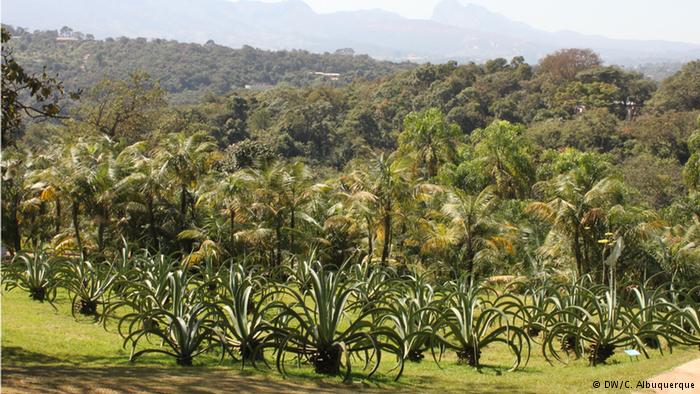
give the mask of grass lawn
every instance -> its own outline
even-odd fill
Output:
[[[452,354],[445,358],[439,368],[428,354],[421,364],[408,364],[399,383],[393,383],[394,373],[390,371],[395,364],[392,355],[385,355],[379,372],[373,379],[365,380],[361,374],[355,375],[353,384],[342,384],[341,378],[316,376],[309,366],[298,367],[292,362],[287,369],[291,377],[282,379],[276,369],[259,371],[247,366],[243,372],[239,365],[227,360],[220,366],[214,356],[195,359],[195,368],[176,367],[174,360],[154,354],[144,356],[134,364],[128,362],[129,349],[122,349],[122,340],[111,325],[106,332],[102,326],[88,321],[76,322],[71,315],[69,301],[61,294],[56,303],[57,311],[48,304],[31,301],[26,293],[17,290],[2,293],[2,392],[145,392],[210,393],[226,391],[245,392],[313,392],[370,390],[420,392],[530,393],[607,392],[603,388],[593,389],[593,381],[630,380],[632,384],[699,357],[700,353],[696,348],[675,348],[673,354],[661,356],[657,353],[649,360],[630,361],[625,355],[616,354],[609,365],[588,368],[586,360],[573,361],[568,365],[550,366],[539,353],[539,347],[534,347],[529,365],[515,372],[506,372],[511,359],[505,348],[496,347],[483,349],[482,361],[485,365],[481,372],[456,363]],[[360,369],[359,361],[354,369]]]

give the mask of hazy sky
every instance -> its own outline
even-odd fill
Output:
[[[590,34],[597,34],[613,38],[656,39],[700,43],[700,0],[461,0],[477,4],[516,20],[527,23],[534,27],[548,31],[567,30]],[[317,12],[322,13],[350,10],[379,8],[395,12],[410,18],[430,18],[433,7],[441,0],[303,0]]]

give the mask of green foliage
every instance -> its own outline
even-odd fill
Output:
[[[500,298],[495,295],[491,289],[477,285],[470,285],[466,288],[458,286],[445,296],[442,315],[436,325],[444,328],[439,334],[435,336],[436,340],[447,348],[456,351],[460,362],[479,368],[482,349],[493,343],[505,343],[514,356],[514,361],[510,370],[518,368],[525,352],[525,365],[529,359],[530,351],[530,341],[525,331],[520,327],[508,323],[508,317],[503,310]]]
[[[455,145],[460,138],[460,130],[456,124],[449,124],[445,119],[443,114],[437,108],[433,108],[421,113],[411,113],[404,119],[404,131],[398,136],[399,151],[404,154],[415,155],[417,166],[423,170],[423,174],[429,179],[436,176],[439,168],[443,163],[453,161],[456,155]]]
[[[281,310],[274,320],[281,330],[278,336],[279,347],[277,357],[277,368],[284,374],[284,356],[288,351],[304,358],[313,364],[317,373],[333,375],[339,374],[342,362],[346,370],[344,376],[347,381],[352,372],[351,359],[364,354],[365,369],[375,357],[374,366],[369,373],[369,377],[375,372],[381,360],[381,350],[383,346],[377,336],[382,332],[374,329],[370,318],[371,310],[357,310],[359,305],[352,298],[358,291],[354,284],[344,281],[342,269],[338,273],[314,269],[309,261],[300,263],[309,265],[307,269],[309,277],[308,289],[296,289],[290,286],[282,287],[283,294],[294,300],[290,305],[280,304]]]
[[[41,250],[35,250],[32,254],[27,253],[17,254],[7,266],[3,267],[2,281],[7,291],[17,287],[28,292],[31,299],[42,302],[45,301],[51,302],[55,299],[57,290],[59,284],[58,267],[59,261]]]
[[[650,103],[652,107],[658,111],[691,111],[700,109],[700,61],[693,61],[686,64],[676,73],[663,81],[658,92]]]
[[[414,67],[412,63],[394,63],[377,61],[365,55],[350,56],[339,54],[315,54],[300,50],[286,51],[265,51],[246,46],[237,50],[212,43],[203,45],[160,39],[147,40],[122,37],[103,40],[85,39],[67,42],[57,42],[58,31],[23,32],[12,44],[17,57],[31,71],[39,71],[45,66],[48,74],[60,73],[67,87],[94,86],[107,74],[116,79],[127,79],[130,73],[136,70],[145,71],[179,102],[196,102],[207,94],[226,94],[231,90],[249,85],[251,90],[268,89],[276,84],[298,86],[330,84],[326,79],[310,73],[315,71],[341,73],[339,84],[346,84],[357,79],[374,79]]]
[[[98,317],[98,309],[101,305],[103,308],[108,302],[109,293],[113,284],[117,278],[117,273],[112,265],[100,264],[94,264],[87,260],[81,257],[77,262],[68,261],[64,262],[59,269],[59,275],[63,287],[72,295],[73,315],[77,311],[82,315]]]
[[[45,68],[40,75],[33,74],[18,63],[9,44],[12,34],[3,24],[2,29],[2,139],[2,145],[6,147],[12,145],[17,137],[23,117],[27,116],[34,119],[43,118],[56,118],[62,110],[59,101],[64,93],[63,84],[55,78],[49,76]],[[70,97],[77,98],[78,93],[72,93]]]
[[[689,190],[696,192],[700,190],[700,118],[698,118],[698,129],[688,138],[688,144],[690,155],[683,171],[684,177]]]
[[[496,191],[502,198],[524,198],[528,196],[535,176],[529,142],[523,135],[524,128],[505,121],[493,122],[488,128],[476,130],[470,137],[474,148],[472,159],[484,178],[488,179],[489,183],[495,185]]]

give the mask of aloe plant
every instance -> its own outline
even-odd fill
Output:
[[[171,289],[173,268],[176,264],[173,259],[160,254],[155,256],[144,255],[136,257],[131,270],[123,274],[115,285],[119,290],[119,297],[111,300],[104,312],[104,324],[108,322],[107,317],[118,310],[124,311],[118,322],[118,331],[123,338],[132,333],[137,325],[146,331],[158,329],[158,322],[148,317],[147,312],[156,309],[167,309],[172,299]],[[179,276],[180,280],[191,280],[186,276]]]
[[[222,360],[225,353],[223,340],[216,329],[216,323],[217,309],[212,305],[198,300],[198,290],[194,288],[192,278],[182,271],[178,270],[168,275],[170,298],[169,308],[158,307],[139,313],[141,321],[150,321],[157,322],[155,328],[136,325],[129,326],[133,330],[124,338],[123,347],[131,343],[131,352],[130,361],[135,361],[144,354],[153,353],[159,353],[168,355],[176,359],[177,364],[183,366],[191,366],[195,357],[215,348],[220,348]],[[149,348],[138,351],[136,349],[141,340],[150,336],[154,336],[160,339],[164,348]]]
[[[670,317],[678,310],[677,306],[666,299],[667,291],[665,286],[658,286],[653,289],[650,285],[658,275],[655,275],[643,282],[633,283],[624,287],[633,294],[633,304],[629,306],[637,311],[633,321],[634,329],[646,347],[661,350],[660,336],[655,333],[660,332],[664,332],[670,322]]]
[[[587,310],[590,303],[586,289],[591,287],[591,277],[587,275],[579,279],[573,278],[570,283],[558,285],[546,300],[547,305],[551,305],[545,318],[544,324],[547,329],[547,333],[545,339],[542,343],[542,351],[545,356],[549,353],[558,356],[558,352],[554,348],[557,337],[560,344],[559,348],[568,355],[572,353],[577,358],[581,357],[583,353],[582,345],[577,328],[565,334],[559,334],[557,330],[551,330],[559,325],[564,325],[568,327],[579,327],[585,315],[581,310]]]
[[[617,292],[612,288],[599,295],[584,289],[590,302],[588,309],[575,305],[558,312],[560,314],[573,314],[577,316],[583,316],[577,324],[572,324],[568,321],[562,319],[562,322],[553,325],[550,329],[551,334],[548,338],[549,346],[547,347],[555,358],[561,359],[551,344],[552,338],[574,336],[587,346],[589,365],[594,366],[606,362],[608,358],[614,354],[615,349],[633,347],[639,349],[647,358],[649,356],[642,338],[653,337],[666,339],[668,343],[673,343],[670,335],[658,326],[665,324],[662,320],[655,319],[651,322],[643,322],[641,316],[648,312],[650,307],[639,309],[628,308],[618,301]]]
[[[513,316],[513,324],[518,325],[524,328],[531,339],[535,340],[543,330],[546,330],[545,320],[548,313],[549,304],[548,299],[555,290],[546,282],[534,287],[525,283],[516,282],[509,285],[506,289],[507,291],[515,286],[520,286],[525,289],[524,296],[521,296],[508,293],[501,301],[501,306],[505,312]]]
[[[346,380],[352,372],[351,356],[356,355],[364,359],[366,370],[371,360],[376,361],[368,376],[373,375],[381,360],[381,349],[384,344],[378,341],[379,334],[393,335],[375,328],[369,318],[373,310],[362,311],[357,302],[353,302],[357,297],[358,290],[355,284],[345,281],[342,274],[343,267],[336,273],[314,268],[312,263],[304,262],[309,278],[308,290],[301,290],[289,285],[280,286],[280,290],[284,296],[294,300],[290,303],[276,303],[280,310],[273,322],[279,330],[274,334],[279,344],[277,351],[277,368],[282,374],[286,374],[284,367],[286,354],[291,353],[303,358],[311,363],[318,374],[335,375],[339,374],[344,363]]]
[[[431,349],[434,326],[439,315],[438,309],[434,307],[436,302],[433,288],[429,284],[409,279],[399,290],[406,296],[397,296],[387,299],[384,307],[379,310],[377,324],[383,324],[390,328],[395,334],[386,339],[395,342],[395,346],[388,349],[397,354],[399,361],[399,371],[395,379],[397,380],[401,377],[406,361],[418,363],[424,359],[425,353]]]
[[[98,316],[98,307],[107,305],[109,294],[111,287],[117,278],[117,273],[112,264],[94,264],[82,257],[76,261],[66,261],[60,265],[59,272],[61,283],[72,296],[71,300],[73,306],[72,310],[74,318],[77,310],[81,315],[92,316]]]
[[[33,253],[19,253],[14,256],[10,264],[3,267],[2,278],[6,290],[11,290],[15,288],[19,288],[28,292],[31,299],[42,302],[47,301],[51,303],[55,300],[59,283],[57,266],[60,262],[59,259],[50,257],[46,252],[37,248]]]
[[[276,343],[270,340],[270,334],[275,328],[265,317],[275,304],[270,302],[276,292],[272,291],[264,292],[265,284],[262,278],[247,274],[242,266],[238,264],[231,264],[225,290],[225,294],[217,305],[220,312],[221,335],[228,351],[235,359],[234,350],[241,358],[243,368],[248,360],[255,365],[256,361],[264,360],[264,348],[276,348]]]
[[[524,329],[509,323],[509,317],[500,304],[501,299],[496,294],[494,290],[480,285],[473,285],[466,289],[459,286],[444,299],[443,312],[436,325],[441,329],[435,336],[438,342],[446,348],[456,351],[460,363],[464,363],[479,368],[482,349],[492,343],[504,343],[515,357],[510,370],[518,368],[523,361],[523,357],[525,353],[525,365],[529,360],[531,347],[529,338]]]

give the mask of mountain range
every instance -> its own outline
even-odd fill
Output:
[[[2,23],[32,29],[60,29],[63,25],[101,38],[121,36],[170,39],[202,43],[212,40],[218,44],[234,47],[248,45],[264,49],[303,49],[315,52],[331,52],[345,47],[379,59],[442,62],[447,60],[478,61],[496,57],[509,58],[522,55],[531,63],[558,48],[581,47],[594,49],[609,63],[629,66],[658,62],[682,62],[700,58],[700,45],[687,43],[662,41],[622,40],[567,31],[553,32],[542,31],[479,6],[458,0],[444,0],[436,6],[431,19],[409,19],[388,11],[372,10],[318,14],[301,0],[290,0],[274,3],[245,0],[235,2],[226,0],[2,0]]]

